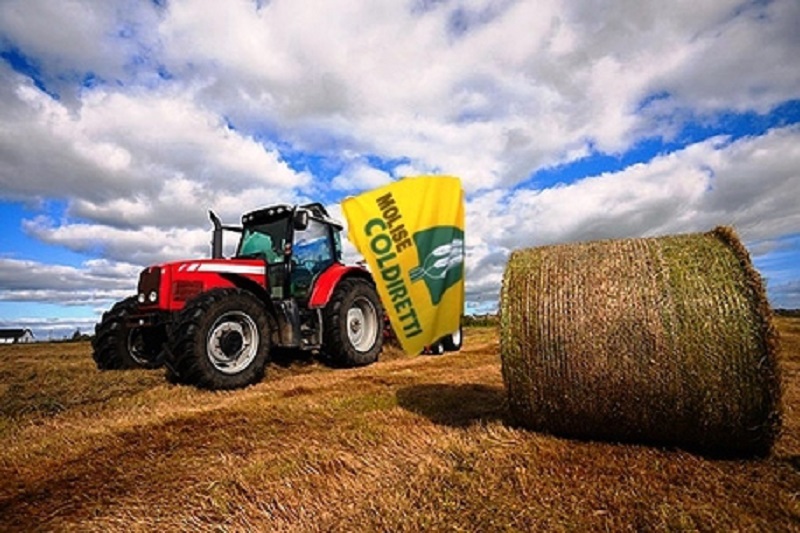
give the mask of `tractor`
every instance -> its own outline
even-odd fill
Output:
[[[355,367],[375,363],[382,346],[384,330],[384,312],[370,273],[363,266],[342,264],[341,225],[331,219],[322,204],[313,203],[299,206],[275,205],[243,214],[240,226],[225,226],[213,212],[208,212],[213,226],[211,259],[180,261],[146,267],[140,274],[137,294],[114,304],[97,325],[92,343],[94,360],[99,369],[154,368],[165,365],[170,381],[210,389],[237,389],[262,380],[273,347],[316,352],[333,367]],[[241,234],[234,257],[223,256],[223,233],[229,231]]]

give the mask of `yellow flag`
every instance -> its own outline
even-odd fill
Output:
[[[367,261],[376,283],[378,292],[405,353],[416,354],[442,337],[457,331],[464,305],[464,195],[459,178],[451,177],[421,176],[402,179],[381,188],[344,200],[342,208],[348,223],[348,237]]]

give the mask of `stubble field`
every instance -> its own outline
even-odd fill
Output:
[[[388,348],[377,365],[356,370],[331,370],[311,360],[277,360],[262,383],[238,392],[210,392],[168,384],[162,371],[97,372],[88,343],[0,345],[0,523],[5,531],[70,530],[90,531],[149,530],[380,531],[690,530],[709,531],[749,530],[800,531],[800,318],[777,318],[782,338],[781,366],[784,383],[784,431],[771,457],[760,460],[721,460],[672,449],[567,440],[515,428],[509,423],[500,370],[498,331],[493,328],[467,328],[463,352],[439,357],[408,357]]]

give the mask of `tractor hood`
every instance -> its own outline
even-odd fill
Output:
[[[203,259],[165,263],[145,268],[140,274],[137,293],[137,298],[141,308],[175,311],[180,310],[187,301],[202,292],[219,288],[226,288],[250,284],[255,284],[264,288],[266,267],[264,260],[254,259]]]

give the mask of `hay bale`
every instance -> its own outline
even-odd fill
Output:
[[[501,343],[502,371],[514,420],[524,427],[570,437],[674,445],[703,452],[727,455],[767,455],[780,429],[780,382],[777,365],[777,337],[761,280],[733,229],[722,227],[708,233],[551,246],[514,251],[505,270],[501,298]]]

